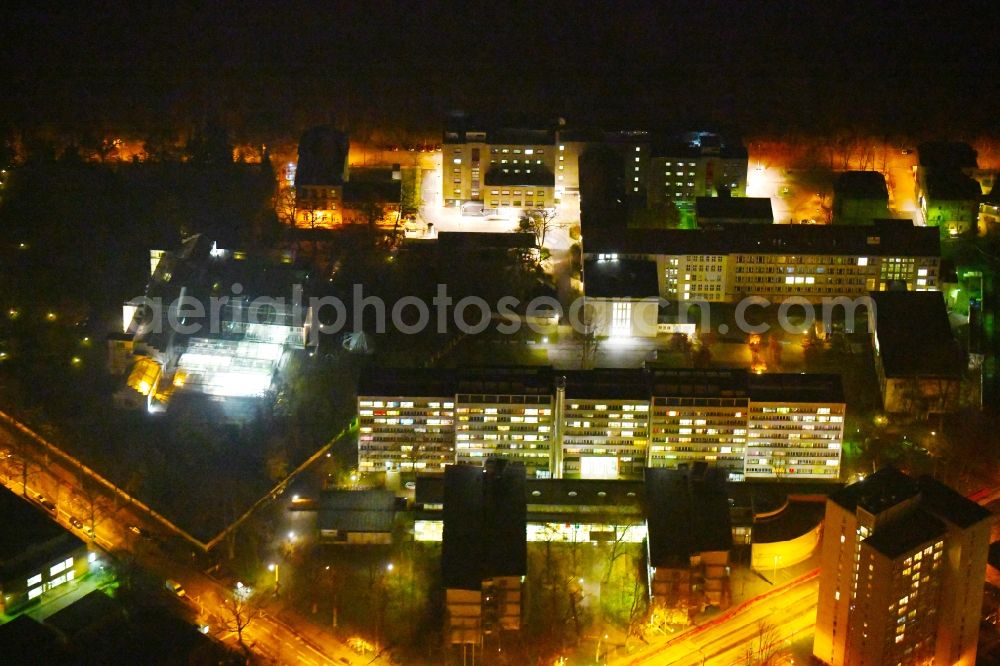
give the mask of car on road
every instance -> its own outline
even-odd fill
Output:
[[[148,531],[138,526],[133,524],[128,524],[128,530],[134,534],[144,539],[152,539],[152,537]]]
[[[74,528],[82,530],[84,526],[83,522],[78,518],[72,515],[69,519],[70,523]]]
[[[182,584],[176,581],[168,578],[165,582],[165,586],[167,590],[168,590],[177,596],[182,597],[186,596],[186,592]]]
[[[53,502],[43,495],[39,494],[36,498],[35,501],[41,506],[50,512],[55,513],[57,509],[56,505]]]

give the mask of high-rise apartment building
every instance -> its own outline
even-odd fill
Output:
[[[559,372],[548,366],[456,370],[374,370],[364,374],[359,387],[359,467],[362,471],[413,470],[439,471],[450,463],[481,465],[491,458],[522,462],[532,476],[599,478],[638,477],[646,467],[671,468],[703,462],[726,469],[731,478],[804,478],[830,481],[839,478],[845,404],[839,377],[830,375],[753,375],[741,370],[609,369]]]
[[[889,467],[830,495],[826,508],[819,595],[813,655],[822,662],[838,666],[942,664],[972,666],[975,662],[992,513],[928,476],[915,479]]]

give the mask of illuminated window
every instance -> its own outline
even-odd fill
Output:
[[[632,304],[629,302],[615,302],[613,305],[613,311],[611,331],[611,336],[620,335],[629,335],[631,332],[631,308]]]

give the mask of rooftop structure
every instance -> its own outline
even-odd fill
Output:
[[[656,266],[656,262],[645,260],[624,260],[613,262],[603,262],[595,260],[587,260],[584,265],[584,271],[587,287],[587,297],[592,298],[654,298],[658,297]]]
[[[395,496],[392,491],[379,489],[369,490],[339,490],[325,491],[321,497],[317,520],[321,540],[329,543],[348,544],[379,544],[391,543],[391,538],[395,514]]]
[[[0,611],[10,615],[34,600],[45,597],[88,571],[87,547],[82,540],[59,525],[40,505],[36,506],[5,488],[0,488]]]
[[[306,281],[306,270],[278,258],[248,256],[244,253],[218,249],[215,244],[200,235],[188,238],[178,250],[163,253],[157,262],[143,298],[125,304],[125,331],[133,336],[127,386],[118,393],[119,404],[146,407],[152,411],[163,409],[175,391],[230,397],[262,397],[269,392],[281,363],[294,350],[304,348],[306,316],[302,288]]]
[[[871,331],[878,375],[885,409],[891,412],[917,411],[923,413],[952,411],[958,407],[961,377],[965,364],[963,354],[952,333],[943,296],[940,292],[908,292],[888,291],[871,294],[874,307],[869,314],[869,330]]]
[[[748,223],[761,224],[771,224],[774,220],[774,216],[770,198],[764,197],[745,197],[719,196],[717,197],[697,197],[695,201],[695,212],[699,226],[706,226],[718,224]]]

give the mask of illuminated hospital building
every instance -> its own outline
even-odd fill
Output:
[[[673,301],[738,302],[747,296],[759,296],[773,301],[797,296],[815,304],[825,298],[866,296],[870,292],[893,290],[927,291],[940,289],[940,237],[936,229],[915,227],[907,220],[877,220],[868,226],[733,224],[697,229],[596,229],[586,232],[583,244],[585,258],[584,289],[589,299],[592,295],[590,272],[601,285],[608,274],[613,276],[615,263],[627,262],[647,264],[648,270],[631,269],[632,274],[641,274],[645,284],[631,286],[632,292],[619,294],[623,298],[654,296]]]
[[[427,369],[372,369],[362,375],[358,393],[359,438],[358,451],[360,471],[440,472],[448,464],[482,465],[490,458],[522,463],[532,478],[640,478],[645,468],[683,468],[702,462],[727,470],[730,479],[791,478],[806,480],[838,480],[846,403],[838,375],[754,374],[737,370],[602,369],[560,372],[550,367],[500,367],[453,370]]]

